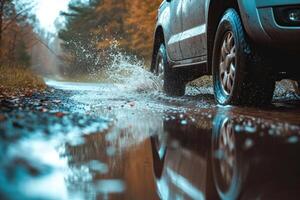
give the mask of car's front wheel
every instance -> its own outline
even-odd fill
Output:
[[[243,28],[241,20],[237,12],[233,9],[229,9],[225,13],[220,22],[216,34],[213,52],[212,66],[213,68],[214,92],[217,103],[224,105],[258,105],[271,103],[275,86],[275,79],[269,66],[259,54],[259,52],[248,43],[245,32]]]
[[[185,92],[185,82],[180,78],[178,73],[174,72],[169,65],[168,62],[166,49],[164,44],[161,44],[159,49],[157,51],[154,69],[153,68],[153,73],[157,75],[162,82],[164,92],[168,95],[173,96],[183,96]]]

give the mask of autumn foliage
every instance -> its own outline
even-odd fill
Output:
[[[36,41],[34,35],[32,26],[29,23],[28,11],[33,7],[29,4],[24,5],[20,3],[16,4],[16,2],[12,0],[0,0],[0,65],[17,66],[29,66],[31,58],[30,57],[30,48],[34,45]]]
[[[117,42],[122,50],[129,54],[135,55],[147,61],[151,58],[155,21],[159,5],[162,0],[91,0],[87,5],[78,0],[72,0],[69,6],[69,11],[61,14],[65,16],[67,22],[65,28],[61,30],[59,35],[63,42],[62,45],[64,52],[63,59],[72,66],[72,70],[79,71],[85,71],[87,66],[102,67],[105,65],[105,54],[113,42]],[[101,53],[104,57],[95,65],[95,61]]]
[[[36,35],[33,31],[33,27],[30,23],[30,10],[33,8],[29,0],[23,3],[19,1],[7,0],[0,0],[0,99],[9,97],[10,98],[33,94],[36,91],[40,91],[46,88],[43,79],[38,76],[29,68],[31,65],[31,53],[32,47],[38,43]]]

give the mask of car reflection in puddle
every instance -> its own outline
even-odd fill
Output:
[[[201,117],[194,123],[189,123],[182,125],[182,116],[172,120],[165,121],[164,127],[167,134],[153,136],[151,139],[153,158],[153,167],[156,180],[157,189],[161,199],[237,199],[298,199],[300,182],[300,162],[298,153],[300,152],[300,144],[298,143],[300,130],[300,126],[282,122],[276,122],[260,117],[255,117],[241,114],[239,110],[227,109],[219,109],[213,117]]]

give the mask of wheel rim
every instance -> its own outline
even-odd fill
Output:
[[[156,74],[163,83],[164,80],[164,62],[162,57],[159,57],[158,60]]]
[[[235,138],[233,128],[228,119],[223,122],[220,132],[220,136],[218,140],[218,150],[222,152],[223,152],[223,158],[219,160],[220,174],[222,178],[222,186],[221,186],[223,190],[228,190],[231,184],[234,174],[234,170],[236,163],[236,157]]]
[[[235,62],[236,54],[235,48],[236,50],[235,43],[233,33],[234,32],[228,31],[224,36],[223,42],[221,48],[220,60],[219,65],[219,70],[220,80],[222,88],[226,95],[230,95],[232,93],[234,85],[235,75],[236,66]]]

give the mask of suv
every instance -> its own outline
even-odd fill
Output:
[[[287,78],[297,81],[300,79],[300,0],[179,0],[164,0],[159,8],[154,41],[154,47],[151,67],[151,71],[163,79],[164,90],[168,95],[177,96],[185,95],[185,84],[203,75],[213,75],[214,93],[217,103],[224,105],[253,105],[270,103],[272,99],[276,81]]]

